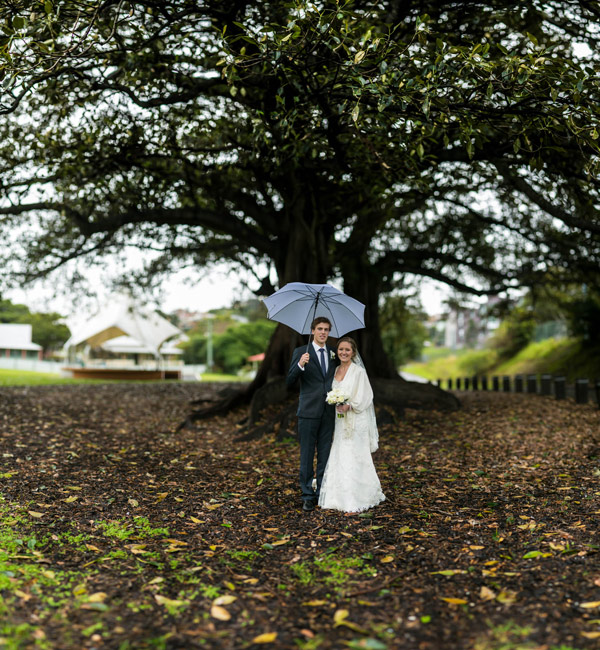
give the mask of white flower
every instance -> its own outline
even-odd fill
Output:
[[[344,393],[338,387],[337,389],[333,389],[327,393],[326,400],[328,404],[336,405],[340,405],[344,404],[349,401],[349,396]],[[346,414],[337,412],[337,418],[344,418]]]
[[[336,353],[334,351],[330,351],[330,359],[333,360],[336,358]]]
[[[344,404],[349,400],[349,396],[342,391],[338,388],[337,389],[333,389],[327,393],[326,398],[327,403],[333,405]]]

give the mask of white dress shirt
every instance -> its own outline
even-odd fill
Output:
[[[320,358],[321,360],[319,349],[325,349],[324,355],[325,365],[325,374],[327,374],[328,366],[329,366],[328,351],[326,345],[320,347],[313,339],[312,344],[313,348],[315,351],[320,367],[321,365]],[[299,368],[303,371],[306,369],[298,363]]]

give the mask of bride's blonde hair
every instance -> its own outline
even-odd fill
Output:
[[[353,353],[352,358],[356,357],[358,353],[357,345],[354,339],[348,336],[344,336],[337,341],[336,350],[340,347],[339,346],[342,342],[346,342],[349,343],[352,349]]]

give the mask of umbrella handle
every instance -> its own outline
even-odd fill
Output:
[[[313,312],[313,317],[312,321],[314,322],[315,317],[317,308],[321,293],[322,293],[322,289],[317,293]],[[309,334],[309,339],[307,345],[306,352],[308,353],[309,351],[310,343],[312,332],[312,327],[311,330],[311,334]]]

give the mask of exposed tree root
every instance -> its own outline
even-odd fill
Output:
[[[405,408],[415,409],[449,411],[457,410],[461,405],[460,400],[454,395],[430,383],[411,382],[400,378],[396,379],[383,379],[375,378],[371,380],[375,397],[375,404],[388,406],[402,414]]]
[[[176,431],[180,431],[185,428],[192,428],[197,421],[220,415],[225,415],[234,409],[249,403],[252,399],[252,392],[250,389],[251,385],[236,389],[231,386],[226,387],[215,397],[198,399],[192,402],[193,405],[204,405],[199,408],[193,410],[188,414],[183,422],[177,427]]]
[[[267,433],[276,433],[278,439],[296,435],[293,423],[297,406],[297,390],[291,390],[287,388],[284,377],[276,377],[257,388],[253,388],[253,384],[236,389],[233,385],[229,385],[215,397],[204,398],[193,403],[205,405],[191,412],[177,430],[193,426],[195,422],[218,415],[222,415],[242,406],[249,405],[248,415],[239,422],[247,427],[245,432],[237,439],[241,441],[256,439]],[[379,425],[393,423],[404,417],[404,408],[451,411],[460,408],[460,401],[453,395],[432,384],[405,381],[400,379],[373,379],[372,383],[374,391]]]

